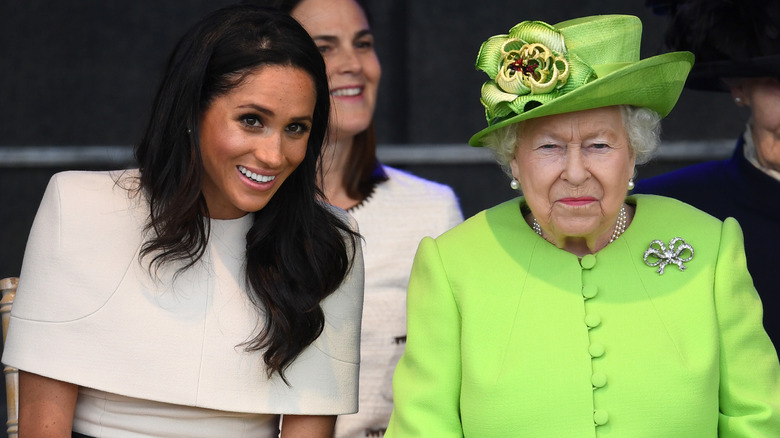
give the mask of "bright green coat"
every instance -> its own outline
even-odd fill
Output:
[[[636,206],[636,217],[623,235],[596,254],[582,258],[559,249],[536,235],[521,217],[521,197],[482,212],[438,238],[422,240],[416,256],[408,291],[408,334],[406,350],[394,374],[394,411],[386,437],[655,437],[780,437],[780,368],[776,352],[763,329],[761,304],[746,268],[741,229],[733,218],[722,222],[683,203],[664,197],[637,195],[626,200]],[[696,252],[683,272],[674,264],[667,265],[662,276],[642,258],[653,240],[661,240],[666,247],[674,237],[682,237]]]

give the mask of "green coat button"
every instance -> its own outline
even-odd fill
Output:
[[[593,343],[589,348],[589,354],[593,357],[600,357],[605,353],[605,349],[602,343]]]
[[[596,388],[600,388],[606,385],[607,381],[607,378],[605,374],[598,372],[597,372],[592,375],[592,380],[591,378],[592,385]]]
[[[582,293],[584,298],[589,299],[590,299],[596,296],[598,292],[598,290],[597,286],[593,284],[591,284],[583,286]]]
[[[594,422],[598,427],[607,423],[609,418],[607,412],[603,410],[595,410],[593,416]]]
[[[584,269],[590,269],[594,267],[596,263],[596,258],[595,256],[591,254],[586,254],[580,261],[581,267]]]
[[[588,314],[590,315],[586,315],[585,320],[586,325],[590,328],[594,328],[600,325],[601,324],[601,320],[599,316],[595,314]]]

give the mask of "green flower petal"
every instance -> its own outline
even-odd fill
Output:
[[[562,34],[557,30],[548,24],[540,21],[525,21],[518,24],[511,29],[508,37],[520,39],[526,41],[531,41],[543,44],[552,50],[561,54],[565,54],[567,52]]]
[[[570,75],[568,80],[560,90],[561,94],[565,94],[581,86],[582,85],[591,81],[597,77],[593,69],[576,55],[570,54],[569,58],[570,66]]]
[[[513,111],[506,105],[517,98],[516,94],[507,93],[502,91],[494,81],[488,81],[483,84],[481,91],[481,103],[485,106],[488,119],[492,119],[496,117],[503,117]]]
[[[516,94],[508,93],[501,90],[494,81],[486,81],[483,85],[481,92],[483,103],[490,107],[497,104],[500,102],[510,102],[514,100],[518,97]]]
[[[516,112],[509,106],[512,102],[501,102],[490,109],[490,110],[486,109],[486,115],[488,120],[492,120],[505,118],[508,116],[513,116]]]
[[[479,51],[475,65],[477,69],[483,71],[488,74],[489,77],[493,78],[497,75],[501,65],[502,53],[501,49],[508,39],[509,39],[507,35],[497,35],[490,38],[483,43]]]
[[[519,50],[528,43],[525,41],[514,38],[507,38],[504,45],[503,44],[502,50],[505,54],[511,51],[515,51]]]

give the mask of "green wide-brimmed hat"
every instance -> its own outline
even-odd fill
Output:
[[[507,35],[493,36],[483,43],[477,56],[476,69],[486,72],[491,79],[483,84],[480,100],[485,107],[488,126],[470,138],[469,145],[480,147],[484,136],[498,128],[532,118],[609,106],[625,104],[652,109],[664,117],[671,111],[678,99],[694,59],[691,52],[672,52],[639,60],[642,25],[637,17],[626,15],[599,15],[564,21],[553,26],[540,21],[524,21],[513,27]]]

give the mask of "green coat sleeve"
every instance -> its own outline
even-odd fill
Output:
[[[387,438],[410,437],[463,437],[459,408],[461,374],[460,343],[460,313],[447,275],[441,261],[436,241],[430,238],[424,238],[419,246],[412,269],[407,298],[407,341],[404,353],[395,371],[393,380],[394,408],[386,435]]]
[[[720,335],[720,394],[719,437],[780,437],[780,369],[776,353],[762,326],[762,305],[747,270],[741,230],[735,219],[729,218],[723,224],[721,242],[715,276],[715,303]]]

